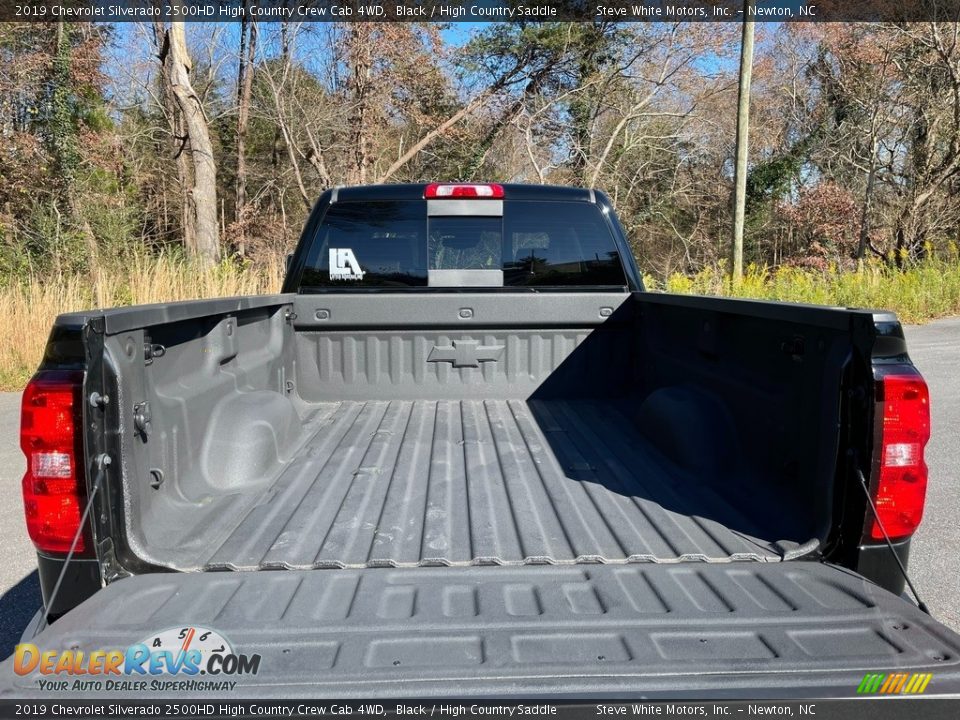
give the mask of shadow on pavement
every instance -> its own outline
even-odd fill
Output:
[[[5,592],[0,599],[0,660],[5,659],[12,654],[24,630],[38,610],[41,604],[41,595],[39,583],[38,572],[34,570]]]

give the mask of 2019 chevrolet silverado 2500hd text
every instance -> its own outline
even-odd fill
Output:
[[[22,487],[50,625],[34,642],[51,648],[122,645],[182,623],[216,627],[239,648],[262,657],[258,674],[236,691],[252,695],[406,696],[600,694],[846,695],[877,667],[937,674],[929,692],[960,689],[960,638],[901,597],[903,563],[923,511],[930,401],[922,378],[910,362],[899,322],[887,312],[648,293],[609,201],[600,191],[547,186],[434,184],[338,188],[324,193],[309,218],[280,294],[73,313],[58,317],[39,371],[24,393],[22,446],[30,464]],[[29,672],[17,679],[16,693],[36,687]]]

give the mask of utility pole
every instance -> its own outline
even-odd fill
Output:
[[[734,283],[741,282],[743,275],[743,240],[745,217],[746,180],[747,172],[750,92],[754,42],[754,21],[751,13],[755,0],[744,0],[744,15],[742,31],[736,136],[734,223],[731,253],[731,278]]]

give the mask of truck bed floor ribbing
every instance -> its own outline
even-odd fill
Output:
[[[780,555],[734,506],[710,487],[677,470],[659,456],[610,401],[379,401],[334,403],[325,422],[226,539],[199,564],[207,569],[322,568],[543,564],[758,560],[778,560]]]

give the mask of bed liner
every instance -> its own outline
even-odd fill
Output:
[[[126,578],[111,584],[52,625],[33,641],[43,650],[124,648],[164,629],[193,626],[218,630],[238,653],[261,655],[259,674],[236,677],[235,697],[329,697],[598,696],[609,692],[621,697],[795,697],[853,696],[866,673],[933,673],[924,696],[960,692],[960,637],[908,603],[847,570],[810,561],[774,563],[676,564],[423,568],[230,573],[160,573]],[[0,671],[8,696],[37,694],[36,676],[15,677],[8,659]]]
[[[788,509],[746,493],[733,502],[697,473],[685,472],[661,456],[611,400],[441,400],[437,401],[351,401],[314,404],[311,435],[267,490],[249,499],[239,513],[224,513],[194,541],[155,551],[158,563],[180,570],[217,569],[237,570],[708,561],[778,561],[785,551],[810,538],[790,537]]]

